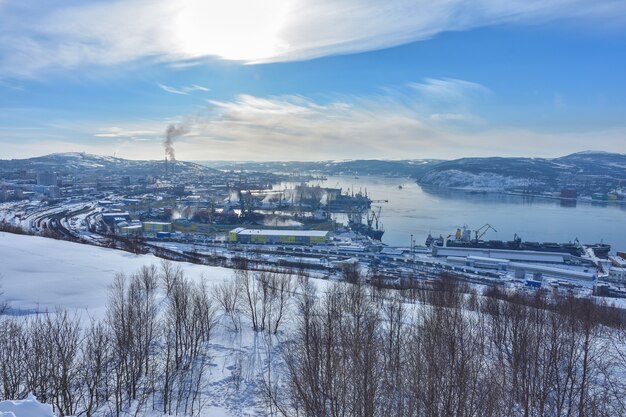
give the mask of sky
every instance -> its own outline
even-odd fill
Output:
[[[306,160],[455,158],[471,156],[515,156],[554,157],[588,149],[626,153],[626,0],[369,0],[132,0],[108,1],[50,0],[0,0],[0,159],[37,156],[55,152],[85,152],[134,159],[161,159],[165,155],[164,138],[169,125],[178,133],[172,139],[176,157],[182,160]]]

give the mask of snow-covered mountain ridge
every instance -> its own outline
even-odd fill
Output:
[[[417,179],[421,185],[443,188],[455,188],[490,191],[503,191],[516,190],[533,192],[550,191],[558,191],[564,187],[574,187],[583,192],[608,192],[617,187],[626,180],[626,154],[587,151],[553,159],[537,158],[502,158],[498,157],[482,158],[464,158],[440,163],[430,169]]]

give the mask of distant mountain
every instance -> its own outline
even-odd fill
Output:
[[[499,191],[513,190],[533,192],[556,191],[563,187],[572,186],[587,194],[594,192],[607,192],[621,185],[626,179],[626,154],[587,151],[552,159],[534,158],[464,158],[440,163],[425,172],[417,178],[420,185],[444,188],[456,188],[472,190]]]
[[[165,160],[154,161],[132,160],[108,156],[101,156],[84,153],[71,152],[69,153],[56,153],[44,156],[24,159],[0,160],[0,170],[14,170],[51,171],[63,174],[84,175],[102,175],[113,172],[119,175],[152,175],[159,176],[165,174]],[[178,161],[169,161],[168,170],[173,173],[184,174],[215,174],[219,171],[192,162]]]
[[[433,160],[426,159],[422,160],[360,160],[305,162],[300,161],[280,162],[218,162],[214,161],[198,162],[201,164],[219,169],[232,170],[249,170],[265,172],[274,172],[291,173],[295,171],[328,175],[372,175],[403,176],[416,178],[434,166],[442,162],[441,160]]]
[[[464,158],[448,161],[427,159],[421,160],[361,160],[306,162],[193,162],[177,161],[168,163],[170,172],[180,175],[219,175],[224,170],[273,173],[316,173],[322,175],[375,175],[411,177],[426,187],[453,188],[470,190],[501,191],[511,190],[534,193],[559,191],[562,187],[575,187],[582,196],[597,192],[605,193],[626,186],[626,154],[586,151],[552,159],[540,158],[509,158],[499,157],[477,158]],[[81,153],[57,153],[40,157],[17,160],[0,160],[0,170],[54,171],[59,173],[83,176],[96,175],[101,176],[113,172],[119,175],[164,175],[165,161],[140,161]]]
[[[356,160],[352,161],[333,162],[326,164],[326,169],[329,174],[339,174],[380,175],[416,177],[442,162],[441,160],[400,160],[396,161],[376,160]]]
[[[556,163],[578,169],[578,173],[589,175],[602,175],[626,178],[626,154],[611,153],[596,151],[586,151],[569,155],[552,160]]]

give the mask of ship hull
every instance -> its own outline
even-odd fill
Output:
[[[487,241],[471,242],[450,240],[447,243],[447,247],[469,248],[512,250],[520,250],[544,252],[549,252],[566,253],[575,256],[580,256],[584,254],[582,247],[566,243],[564,244],[532,242],[518,242],[512,241],[508,242],[498,241]],[[436,243],[437,247],[442,247],[443,244]]]

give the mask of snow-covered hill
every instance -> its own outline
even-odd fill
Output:
[[[25,159],[0,160],[0,170],[15,170],[22,169],[40,171],[52,171],[64,174],[78,174],[114,173],[120,175],[149,175],[162,174],[164,170],[164,161],[131,160],[109,156],[104,156],[75,152],[57,153],[43,156]],[[215,174],[218,172],[211,168],[190,162],[180,161],[173,161],[168,164],[171,171],[181,174]]]
[[[566,186],[573,186],[583,190],[588,186],[591,192],[605,192],[609,190],[598,189],[594,182],[614,187],[621,181],[626,179],[626,154],[621,154],[598,152],[582,152],[554,159],[534,158],[464,158],[440,163],[424,173],[418,180],[423,185],[444,188],[458,188],[491,191],[502,191],[514,189],[521,189],[531,191],[557,191]]]

